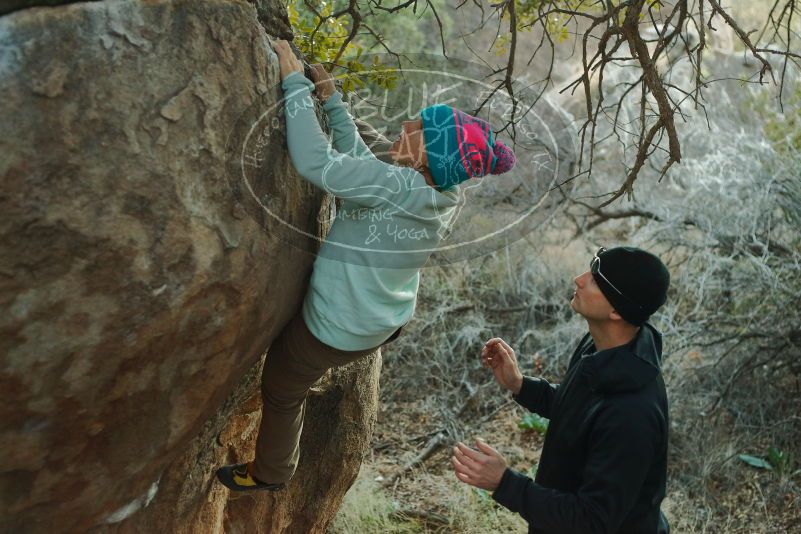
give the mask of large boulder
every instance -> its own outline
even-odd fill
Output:
[[[276,62],[265,27],[276,37],[287,37],[286,15],[276,0],[249,3],[224,0],[109,0],[49,7],[28,7],[0,17],[0,178],[0,392],[0,532],[69,532],[93,530],[196,532],[249,531],[257,524],[271,531],[323,531],[356,473],[375,418],[378,354],[332,374],[317,389],[310,407],[300,472],[288,491],[228,505],[228,493],[213,480],[214,469],[224,461],[250,459],[259,415],[258,366],[265,349],[300,306],[315,250],[324,231],[318,213],[331,203],[294,173],[286,151]],[[303,503],[310,501],[325,511],[317,518]],[[254,139],[253,126],[269,123]]]

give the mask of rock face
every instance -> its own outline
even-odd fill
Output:
[[[319,212],[330,203],[294,173],[285,148],[277,64],[266,36],[287,37],[286,15],[275,0],[251,3],[223,0],[105,1],[27,8],[0,17],[0,177],[0,307],[0,532],[256,532],[323,532],[356,474],[374,423],[379,354],[332,373],[311,397],[299,473],[285,493],[233,499],[213,478],[215,468],[226,461],[250,459],[259,416],[258,377],[260,356],[300,305],[320,235]],[[239,149],[253,143],[253,125],[268,123],[255,142],[258,158]]]

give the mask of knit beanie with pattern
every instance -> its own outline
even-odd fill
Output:
[[[516,160],[513,151],[504,143],[494,140],[494,135],[487,122],[444,104],[437,104],[424,108],[421,112],[421,116],[429,169],[435,183],[442,188],[448,188],[471,178],[484,176],[488,174],[502,174],[513,168]]]

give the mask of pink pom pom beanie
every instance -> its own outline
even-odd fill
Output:
[[[448,188],[471,178],[484,176],[488,174],[502,174],[514,168],[516,159],[512,150],[500,141],[496,142],[492,131],[487,122],[444,104],[437,104],[424,108],[421,112],[422,123],[429,168],[434,182],[443,189]]]

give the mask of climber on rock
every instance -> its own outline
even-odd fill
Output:
[[[285,40],[273,44],[279,61],[285,107],[287,144],[292,163],[303,178],[340,199],[342,203],[316,259],[302,309],[282,330],[268,350],[262,375],[263,412],[253,461],[219,468],[216,477],[231,490],[280,490],[291,479],[297,466],[306,398],[310,387],[330,368],[344,365],[369,354],[397,337],[414,312],[421,269],[441,240],[452,217],[461,182],[491,174],[501,174],[514,167],[515,155],[505,144],[496,141],[487,122],[440,103],[424,108],[417,119],[402,122],[400,136],[389,149],[395,166],[378,160],[364,143],[330,75],[320,64],[311,66],[314,83],[304,76],[303,67]],[[332,142],[323,132],[317,118],[312,93],[315,89],[332,129]]]

